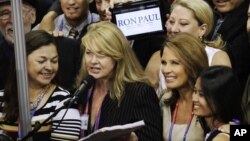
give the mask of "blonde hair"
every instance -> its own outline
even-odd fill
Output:
[[[207,25],[207,29],[203,37],[201,37],[202,39],[202,42],[209,46],[213,47],[220,48],[224,46],[224,43],[220,35],[216,40],[212,41],[208,41],[204,39],[203,38],[206,38],[213,28],[214,22],[213,12],[211,8],[207,2],[203,0],[175,0],[171,6],[171,12],[177,6],[181,6],[190,10],[191,11],[192,11],[194,17],[197,21],[199,25],[205,24]]]
[[[185,70],[189,76],[188,77],[188,83],[190,87],[193,87],[199,74],[203,69],[208,67],[208,60],[206,52],[204,46],[199,39],[188,33],[178,33],[178,34],[165,43],[163,48],[161,51],[161,57],[163,54],[164,48],[168,48],[174,52],[176,56],[184,66],[185,68]]]
[[[116,63],[113,73],[109,79],[110,87],[109,92],[111,98],[120,102],[124,92],[125,83],[134,82],[145,82],[149,84],[145,76],[141,66],[138,61],[127,39],[116,25],[110,22],[106,21],[102,21],[100,22],[91,24],[87,29],[86,35],[81,39],[83,52],[84,53],[86,48],[90,48],[94,44],[103,54],[112,58]],[[82,80],[88,75],[85,64],[84,55],[83,57],[82,64],[81,68],[80,73],[77,78],[76,84],[79,85]]]

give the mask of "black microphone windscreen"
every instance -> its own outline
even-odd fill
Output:
[[[86,87],[89,88],[95,83],[95,78],[93,76],[89,75],[84,79],[84,83],[88,86]]]

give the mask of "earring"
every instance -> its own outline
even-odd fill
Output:
[[[204,40],[203,39],[203,37],[201,36],[199,36],[200,41]]]
[[[199,36],[199,40],[203,43],[204,43],[204,39],[203,36]]]
[[[197,116],[195,121],[195,125],[196,127],[199,122],[199,117]]]

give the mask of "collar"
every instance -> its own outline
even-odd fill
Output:
[[[59,26],[59,30],[64,30],[62,31],[69,32],[72,27],[68,22],[66,19],[64,14],[61,14],[58,18]],[[81,32],[86,25],[91,23],[94,22],[93,16],[90,12],[89,10],[88,12],[88,16],[86,20],[79,25],[73,28],[75,28],[80,34]],[[65,33],[67,34],[69,33]]]

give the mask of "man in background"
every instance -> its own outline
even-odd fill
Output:
[[[56,17],[58,13],[59,15],[54,20],[53,18],[53,23],[49,23],[49,24],[53,24],[54,28],[53,30],[63,32],[64,36],[67,37],[80,40],[81,38],[85,33],[86,27],[90,24],[99,21],[100,19],[98,14],[92,13],[89,10],[89,6],[90,0],[57,0],[52,6],[51,10],[56,10],[57,12]]]
[[[13,24],[11,16],[12,8],[11,10],[10,0],[0,0],[0,30],[1,34],[0,41],[0,89],[3,89],[4,87],[5,82],[7,78],[10,64],[14,58],[14,44],[13,35],[14,37],[13,30]],[[31,29],[31,25],[35,22],[36,16],[36,11],[34,6],[36,2],[35,1],[37,0],[23,0],[22,11],[23,9],[23,17],[24,33],[28,33]]]
[[[229,0],[225,1],[211,0],[207,0],[205,1],[209,2],[214,11],[214,27],[211,32],[208,38],[209,40],[213,40],[217,38],[220,34],[222,38],[225,43],[225,50],[228,54],[231,62],[233,71],[237,76],[238,77],[241,84],[242,89],[244,88],[249,74],[250,72],[250,46],[248,40],[248,36],[246,28],[247,20],[247,13],[249,5],[249,0]]]

